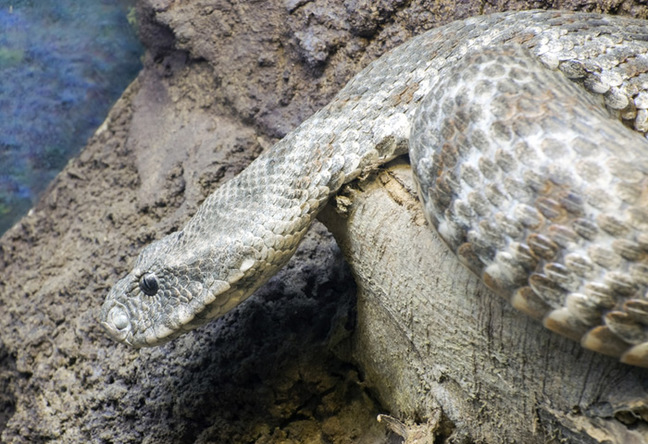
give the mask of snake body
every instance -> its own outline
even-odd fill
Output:
[[[287,262],[318,212],[342,185],[408,150],[426,217],[461,260],[491,288],[554,331],[581,342],[584,347],[620,358],[624,362],[648,367],[648,146],[644,133],[648,128],[648,23],[640,20],[570,12],[525,11],[484,16],[455,22],[414,38],[370,64],[344,87],[335,99],[255,160],[246,170],[211,194],[183,229],[143,248],[131,272],[113,286],[101,310],[101,322],[114,339],[136,347],[158,345],[223,314],[245,299]]]

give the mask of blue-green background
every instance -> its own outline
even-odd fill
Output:
[[[138,73],[143,50],[136,37],[132,0],[60,0],[16,1],[0,0],[0,235],[33,205],[48,183],[63,167],[69,158],[78,153],[95,130],[102,122],[111,106]]]

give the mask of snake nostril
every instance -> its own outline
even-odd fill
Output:
[[[109,322],[112,323],[115,328],[119,330],[123,330],[128,327],[129,323],[129,319],[127,313],[122,309],[118,307],[114,307],[110,312],[108,318]]]
[[[159,286],[158,280],[154,273],[145,273],[141,278],[139,282],[139,287],[145,294],[149,296],[153,296],[158,292]]]

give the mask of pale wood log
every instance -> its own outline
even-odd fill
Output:
[[[321,218],[335,236],[353,270],[358,286],[357,327],[352,340],[351,355],[364,371],[367,384],[374,389],[391,414],[405,422],[426,424],[442,411],[440,433],[467,437],[478,442],[519,442],[530,443],[561,442],[646,442],[648,435],[648,370],[621,364],[614,359],[582,349],[580,345],[543,328],[541,324],[516,311],[502,298],[494,294],[458,261],[436,233],[426,222],[416,198],[415,186],[407,162],[397,161],[384,171],[346,188],[335,210],[331,204]]]

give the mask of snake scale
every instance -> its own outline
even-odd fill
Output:
[[[255,291],[288,261],[318,212],[342,185],[408,151],[426,217],[462,262],[520,310],[542,321],[547,328],[580,342],[584,347],[612,356],[632,365],[648,366],[648,145],[644,134],[648,129],[648,21],[584,13],[549,11],[526,11],[496,14],[454,22],[415,37],[367,66],[327,105],[251,163],[247,169],[211,194],[184,228],[143,248],[130,273],[113,286],[101,310],[101,322],[113,338],[135,347],[160,345],[229,311]]]

